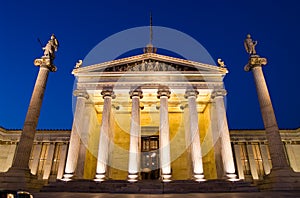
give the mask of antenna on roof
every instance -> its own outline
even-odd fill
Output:
[[[153,39],[153,33],[152,18],[152,12],[150,12],[150,36],[149,43],[144,49],[144,53],[156,53],[157,49],[158,48],[153,47],[152,43]]]
[[[153,37],[153,33],[152,22],[152,12],[150,12],[150,44],[152,44]]]

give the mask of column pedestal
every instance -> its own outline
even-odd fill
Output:
[[[272,104],[262,69],[262,65],[267,65],[267,58],[262,58],[258,55],[251,55],[248,64],[244,67],[245,71],[252,71],[253,73],[255,83],[259,102],[264,125],[266,133],[267,140],[272,163],[272,168],[270,174],[265,176],[263,181],[259,183],[262,189],[275,190],[296,190],[300,189],[300,174],[293,171],[288,164],[288,161],[284,151],[283,144],[280,135]]]

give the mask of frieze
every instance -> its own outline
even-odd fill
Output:
[[[168,64],[164,62],[154,61],[150,59],[150,60],[143,61],[139,62],[117,66],[111,67],[105,69],[104,72],[114,72],[141,71],[197,71],[197,69],[192,67],[178,65],[172,64]]]

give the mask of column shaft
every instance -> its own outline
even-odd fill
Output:
[[[162,177],[163,181],[167,181],[169,180],[171,176],[170,155],[170,148],[169,131],[169,127],[168,106],[168,100],[170,92],[167,90],[158,90],[158,97],[160,100],[160,134],[159,138],[160,148],[160,162]]]
[[[33,152],[33,158],[30,169],[31,169],[31,173],[34,175],[36,175],[39,162],[40,155],[42,148],[42,144],[36,144]]]
[[[217,115],[217,120],[219,133],[221,137],[221,152],[224,170],[226,175],[229,179],[235,179],[236,175],[235,174],[235,169],[233,156],[229,132],[225,108],[223,95],[224,95],[223,91],[220,92],[222,93],[215,92],[214,100],[215,100]]]
[[[215,102],[212,102],[211,105],[211,120],[212,136],[213,140],[214,154],[216,167],[217,177],[218,179],[222,179],[224,176],[224,170],[222,158],[222,147],[221,142],[222,144],[221,137],[221,132],[218,127],[218,119],[216,106]]]
[[[112,98],[113,92],[110,90],[107,91],[105,89],[102,93],[104,100],[103,110],[102,115],[102,121],[100,131],[99,145],[98,152],[97,164],[96,173],[96,179],[104,179],[107,175],[107,169],[108,159],[110,135],[110,128],[111,126],[110,121],[112,102]]]
[[[48,179],[50,175],[52,165],[53,161],[55,146],[55,144],[50,144],[48,148],[48,153],[44,167],[43,179]]]
[[[266,83],[262,70],[261,66],[256,66],[252,68],[252,69],[256,86],[257,93],[263,120],[264,125],[266,132],[266,136],[269,143],[268,145],[269,147],[270,154],[272,161],[272,168],[276,169],[279,168],[287,168],[289,167],[286,156],[284,150],[282,141],[280,135],[272,104],[271,101]]]
[[[88,145],[88,141],[91,125],[92,125],[91,120],[92,111],[94,107],[93,103],[89,103],[89,102],[85,104],[85,108],[82,117],[82,124],[80,134],[80,144],[78,154],[78,158],[76,168],[76,174],[75,174],[77,179],[85,179],[85,173],[84,175],[85,169],[85,164],[87,149]]]
[[[59,165],[57,173],[57,179],[62,179],[64,171],[64,169],[66,161],[67,145],[68,144],[63,144],[62,146],[61,144],[60,158],[59,156],[60,162],[59,160]]]
[[[190,131],[189,129],[190,136],[191,150],[191,154],[193,166],[193,174],[196,180],[200,180],[204,178],[203,171],[202,153],[200,143],[199,127],[198,120],[198,115],[197,108],[196,99],[198,92],[196,91],[186,91],[186,96],[188,99],[189,114],[189,118],[190,124],[189,122]]]
[[[65,170],[64,178],[69,179],[67,178],[73,177],[74,174],[76,169],[78,158],[80,146],[80,135],[79,135],[82,129],[83,115],[83,114],[85,107],[85,103],[88,97],[86,93],[78,91],[77,91],[73,94],[78,96],[77,99],[75,112],[73,122],[69,145],[67,158]]]
[[[129,181],[136,181],[140,167],[140,148],[139,141],[141,132],[140,119],[140,105],[141,91],[133,91],[131,92],[132,104],[131,116],[130,135],[129,162],[128,169],[129,177],[128,175]]]
[[[25,169],[29,169],[28,165],[31,151],[34,140],[37,125],[43,98],[46,86],[49,70],[46,66],[41,66],[38,74],[32,95],[26,116],[22,132],[19,143],[18,144],[12,167],[20,168]]]

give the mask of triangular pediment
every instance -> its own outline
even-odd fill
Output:
[[[101,72],[158,72],[181,71],[196,71],[206,73],[222,73],[224,74],[228,72],[226,68],[213,65],[206,64],[188,60],[152,53],[147,53],[143,54],[129,57],[97,64],[82,67],[72,70],[74,75],[82,73]]]

